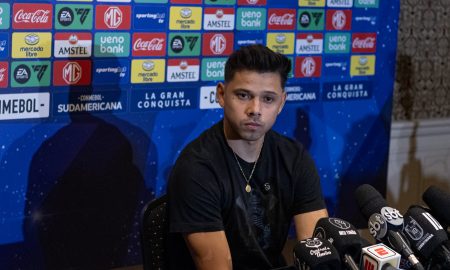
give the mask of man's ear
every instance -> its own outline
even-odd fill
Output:
[[[280,114],[284,106],[286,101],[287,95],[286,91],[284,89],[282,96],[282,102],[279,108],[278,113],[279,114]]]
[[[216,99],[222,108],[224,107],[224,101],[225,89],[225,85],[221,82],[220,81],[217,85],[216,90]]]

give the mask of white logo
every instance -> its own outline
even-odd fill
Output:
[[[81,79],[82,75],[82,69],[80,65],[76,62],[68,62],[63,68],[63,77],[64,81],[68,84],[74,84],[78,82]]]
[[[33,13],[28,13],[24,12],[24,10],[20,9],[16,14],[13,20],[17,23],[47,23],[49,18],[49,16],[48,16],[50,12],[49,10],[42,10],[42,9],[34,11]]]
[[[221,34],[216,34],[211,38],[210,43],[210,48],[213,53],[219,55],[217,54],[221,54],[225,51],[226,47],[226,41],[225,37]]]
[[[344,28],[346,24],[346,16],[344,12],[339,10],[335,12],[332,17],[332,24],[335,29],[340,30]]]
[[[135,51],[160,51],[163,49],[164,39],[162,38],[153,38],[153,39],[149,41],[147,40],[143,40],[140,38],[136,40],[133,47]]]
[[[105,13],[104,16],[104,22],[109,28],[113,28],[113,29],[117,28],[121,25],[123,18],[123,14],[121,10],[117,7],[109,7]]]
[[[302,74],[306,77],[311,77],[314,73],[316,69],[316,64],[315,60],[311,57],[307,57],[302,61],[301,66],[301,70]]]
[[[335,218],[329,218],[329,222],[336,227],[341,229],[346,230],[350,228],[351,227],[350,223],[347,222],[341,219]]]
[[[316,238],[309,238],[311,239],[307,239],[300,242],[303,243],[304,243],[306,247],[311,248],[311,249],[314,248],[319,248],[323,243],[320,239]]]
[[[274,13],[274,14],[271,15],[268,22],[269,22],[269,25],[274,25],[285,26],[292,25],[293,23],[294,18],[294,14],[287,13],[280,16],[279,16]]]

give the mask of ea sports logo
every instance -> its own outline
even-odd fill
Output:
[[[226,41],[225,37],[221,34],[216,34],[211,38],[210,43],[210,48],[213,53],[219,55],[217,54],[221,54],[225,51],[226,47]]]
[[[82,75],[82,69],[80,65],[76,62],[68,62],[63,68],[63,77],[64,81],[68,84],[75,84],[81,79]]]
[[[339,10],[335,12],[332,17],[332,23],[334,28],[338,30],[340,30],[344,28],[346,24],[346,16],[344,12]]]
[[[121,10],[117,7],[109,7],[106,11],[104,15],[104,22],[109,28],[113,28],[113,29],[117,28],[121,25],[123,17],[123,14]]]
[[[315,60],[311,57],[307,57],[302,61],[301,66],[301,70],[302,74],[306,77],[311,77],[314,73],[316,69],[316,64]]]

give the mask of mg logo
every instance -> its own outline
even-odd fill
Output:
[[[316,69],[316,63],[314,59],[310,57],[306,57],[302,62],[301,66],[301,70],[302,74],[306,77],[311,77],[314,73]]]
[[[210,43],[210,47],[211,51],[215,54],[221,54],[225,51],[226,47],[226,41],[225,37],[221,34],[216,34],[211,38]]]
[[[335,29],[340,30],[344,28],[346,24],[346,16],[344,12],[342,11],[337,11],[333,14],[332,19],[332,23]]]
[[[78,63],[74,62],[68,62],[63,68],[63,77],[64,81],[68,84],[75,84],[81,79],[82,73],[82,69],[80,65]]]
[[[121,25],[122,21],[123,15],[122,11],[117,7],[109,7],[106,11],[104,15],[104,22],[109,28],[113,28],[113,29],[117,28]]]

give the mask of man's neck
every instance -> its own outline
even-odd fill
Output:
[[[226,138],[226,140],[228,144],[235,154],[239,156],[242,159],[250,163],[251,163],[255,162],[258,158],[263,145],[264,139],[264,135],[263,137],[255,141],[249,141],[241,139],[230,139]]]

